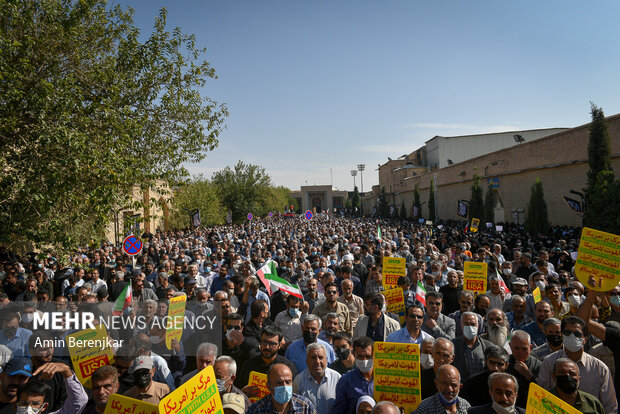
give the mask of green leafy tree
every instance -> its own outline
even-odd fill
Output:
[[[210,78],[215,78],[214,70],[204,59],[205,49],[198,47],[194,36],[185,34],[179,28],[169,31],[166,26],[166,13],[163,9],[155,20],[153,32],[142,34],[133,23],[133,11],[110,5],[104,0],[17,0],[0,2],[0,202],[0,241],[10,244],[28,240],[38,245],[72,248],[102,236],[104,228],[114,215],[113,211],[132,204],[130,195],[136,187],[161,188],[189,177],[184,165],[203,160],[207,153],[216,147],[227,110],[199,92]]]
[[[497,203],[497,193],[496,189],[492,188],[492,185],[489,185],[486,192],[484,202],[484,217],[486,222],[493,222],[495,213],[494,212],[495,207]]]
[[[232,169],[228,166],[224,169],[213,174],[212,178],[212,182],[217,189],[222,203],[226,209],[232,212],[232,216],[233,222],[240,222],[246,219],[248,213],[259,216],[267,214],[268,210],[268,197],[272,196],[271,187],[271,181],[264,168],[256,165],[248,164],[239,161]]]
[[[298,206],[298,202],[293,198],[289,189],[283,186],[276,187],[271,187],[269,196],[266,198],[264,207],[259,207],[257,211],[263,214],[270,212],[283,212],[293,206],[293,210],[297,212]]]
[[[389,207],[387,199],[387,194],[385,188],[386,187],[382,187],[379,195],[377,208],[377,212],[378,216],[383,217],[389,217]]]
[[[604,170],[598,173],[595,187],[593,188],[591,200],[588,205],[588,209],[589,213],[586,224],[589,227],[614,234],[620,234],[620,214],[617,213],[620,211],[620,179],[616,177],[612,170]]]
[[[412,215],[413,218],[417,218],[421,216],[421,205],[420,196],[419,185],[416,183],[414,190],[414,197],[413,206],[411,207],[417,207],[417,214],[414,214],[414,212],[415,208],[412,208]]]
[[[401,202],[400,213],[400,218],[403,219],[407,219],[407,212],[404,201]]]
[[[590,126],[590,134],[588,148],[588,162],[589,166],[587,188],[586,192],[587,194],[594,189],[599,172],[606,170],[612,170],[611,161],[611,153],[610,136],[604,114],[602,109],[591,103],[591,112],[592,120]]]
[[[359,191],[357,187],[355,185],[351,199],[351,207],[353,210],[353,214],[354,214],[361,213],[360,203],[361,199]],[[356,207],[357,209],[357,213],[356,212]]]
[[[207,226],[223,224],[225,220],[226,213],[219,199],[215,186],[202,176],[198,176],[189,181],[175,190],[169,204],[170,208],[170,222],[171,228],[179,229],[188,227],[189,223],[189,215],[188,211],[200,210],[201,221],[203,226]]]
[[[434,185],[434,181],[435,180],[431,179],[429,191],[429,200],[428,204],[429,212],[429,220],[434,222],[436,217],[435,210],[435,198]]]
[[[471,193],[469,203],[469,219],[476,218],[480,219],[480,223],[484,223],[484,209],[483,190],[480,184],[480,176],[476,174],[473,178],[474,178],[471,188]]]
[[[548,213],[541,180],[538,177],[531,188],[531,194],[527,210],[525,221],[525,229],[530,232],[535,233],[545,233],[549,228]]]

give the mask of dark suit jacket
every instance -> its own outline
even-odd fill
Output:
[[[467,410],[468,414],[496,414],[492,407],[492,403],[487,404],[479,406],[472,407]],[[516,409],[516,413],[519,414],[525,414],[525,409],[521,408],[517,406]]]
[[[464,382],[460,396],[465,399],[473,406],[481,406],[492,402],[492,399],[488,391],[488,379],[491,373],[486,367],[484,370],[471,376],[471,377]]]
[[[472,375],[480,371],[470,372],[470,368],[468,367],[464,356],[466,347],[465,341],[463,336],[458,336],[452,340],[454,347],[455,360],[452,364],[458,369],[461,374],[461,381],[464,382]],[[493,344],[488,341],[483,339],[478,336],[474,352],[475,355],[478,360],[482,361],[482,365],[484,365],[484,350]]]
[[[529,384],[532,382],[536,383],[538,375],[542,362],[536,358],[530,355],[525,362],[528,368],[533,374],[533,378],[530,380],[528,380],[519,373],[514,367],[515,361],[514,357],[511,355],[509,359],[509,364],[507,368],[506,372],[515,376],[518,382],[520,392],[519,392],[516,404],[519,406],[525,407],[527,403],[527,392],[521,392],[521,390],[529,390]]]

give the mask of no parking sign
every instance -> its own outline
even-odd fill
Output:
[[[124,239],[122,248],[125,253],[130,256],[134,256],[140,253],[143,247],[142,241],[136,236],[132,234],[128,236]]]

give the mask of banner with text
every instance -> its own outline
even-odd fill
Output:
[[[578,251],[577,260],[575,266],[575,272],[578,279],[587,287],[599,291],[608,291],[614,288],[620,281],[620,236],[600,231],[585,227],[583,229]],[[593,279],[592,283],[588,283],[591,276]]]
[[[98,325],[98,329],[86,329],[70,335],[66,336],[66,345],[72,362],[73,368],[79,381],[84,387],[91,388],[91,377],[93,372],[100,367],[106,365],[112,365],[114,362],[113,350],[105,328],[101,325]]]
[[[105,407],[104,414],[159,414],[158,406],[135,399],[116,394],[111,394]]]
[[[420,364],[419,365],[420,350],[418,344],[407,344],[380,342],[375,342],[373,346],[374,352],[374,400],[379,401],[390,401],[394,403],[406,413],[410,413],[416,409],[421,401]]]
[[[526,414],[555,414],[559,413],[566,414],[581,414],[581,412],[548,391],[534,383],[530,383],[526,408]]]
[[[174,338],[180,343],[183,331],[183,321],[185,313],[186,302],[187,298],[185,294],[182,295],[176,296],[170,299],[169,304],[168,315],[170,323],[168,327],[167,327],[165,339],[167,349],[172,349],[171,343]]]
[[[249,398],[252,403],[253,403],[261,399],[270,393],[267,387],[267,374],[259,373],[255,371],[251,371],[250,374],[248,384],[250,386],[255,386],[259,387],[259,394],[255,397]]]
[[[394,313],[399,315],[400,323],[404,323],[405,319],[405,306],[403,290],[402,288],[397,288],[393,289],[386,290],[382,292],[386,298],[387,302],[387,310]]]
[[[481,262],[466,261],[464,264],[464,277],[463,290],[473,291],[474,292],[485,293],[487,290],[487,263]]]
[[[174,391],[162,399],[159,403],[159,410],[160,414],[183,414],[198,413],[223,414],[222,404],[215,377],[213,366],[208,366],[186,382],[182,384]]]
[[[386,290],[396,287],[398,278],[406,275],[406,259],[398,257],[383,257],[382,265],[383,267],[383,285]]]

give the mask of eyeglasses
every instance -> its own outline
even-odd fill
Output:
[[[580,339],[583,338],[583,333],[579,331],[572,331],[567,329],[562,332],[564,336],[570,336],[572,333],[576,338]]]
[[[414,319],[418,319],[420,320],[424,318],[425,317],[421,315],[411,314],[406,315],[410,318]]]
[[[339,292],[335,291],[326,291],[326,294],[333,295],[335,295]]]
[[[241,330],[241,326],[233,325],[228,325],[226,326],[228,330],[229,330],[233,329],[238,331]]]
[[[278,342],[274,342],[270,341],[261,340],[261,344],[265,347],[269,347],[270,348],[276,347],[279,343]]]

